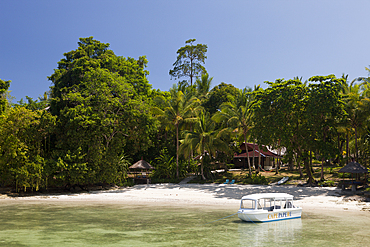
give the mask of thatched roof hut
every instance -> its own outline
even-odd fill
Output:
[[[130,165],[129,169],[133,169],[148,170],[154,169],[154,167],[149,164],[149,163],[142,159],[143,160],[140,160],[131,166]]]
[[[368,169],[363,166],[360,164],[356,162],[351,162],[342,168],[337,172],[342,173],[368,173]]]
[[[352,191],[356,191],[357,184],[358,185],[366,185],[367,183],[367,179],[368,169],[356,162],[351,162],[342,168],[337,172],[342,173],[351,173],[351,181],[345,180],[343,175],[342,188],[343,189],[345,189],[346,184],[348,184],[352,186]],[[361,179],[361,174],[365,174],[364,178]]]

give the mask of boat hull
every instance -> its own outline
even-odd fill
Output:
[[[302,208],[289,208],[287,209],[275,209],[274,211],[260,210],[252,210],[240,209],[238,212],[238,217],[242,220],[248,222],[267,222],[285,220],[299,218],[301,218]]]

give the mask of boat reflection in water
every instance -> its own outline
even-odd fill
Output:
[[[292,244],[297,243],[301,239],[302,229],[302,223],[301,218],[288,220],[267,222],[262,224],[247,222],[240,222],[238,225],[238,231],[240,238],[240,246],[268,246],[274,244]]]

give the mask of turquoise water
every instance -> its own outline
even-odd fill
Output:
[[[369,216],[365,214],[349,217],[345,215],[328,216],[303,213],[302,219],[257,224],[241,222],[236,215],[223,218],[237,212],[227,210],[215,209],[204,207],[165,207],[159,204],[145,205],[127,205],[90,203],[86,205],[79,203],[63,202],[59,203],[20,201],[0,201],[0,246],[269,246],[273,245],[296,246],[365,246],[370,242],[369,231]]]

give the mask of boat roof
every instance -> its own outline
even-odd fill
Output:
[[[289,194],[285,193],[260,193],[256,194],[252,194],[248,195],[242,197],[242,200],[247,199],[253,199],[253,200],[269,198],[274,198],[275,200],[288,199],[293,199],[293,196]]]

